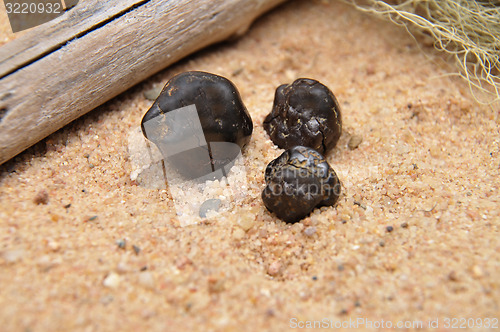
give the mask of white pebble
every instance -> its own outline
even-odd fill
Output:
[[[139,284],[146,288],[151,289],[153,289],[155,285],[154,277],[152,273],[148,271],[144,271],[140,273],[139,276],[138,280]]]
[[[111,273],[104,279],[103,284],[104,286],[109,288],[113,288],[113,289],[118,287],[121,281],[121,277],[117,274],[115,273]]]
[[[129,265],[126,262],[122,261],[117,264],[117,268],[116,269],[118,273],[126,273],[131,271],[131,269]]]
[[[314,235],[315,234],[317,230],[316,227],[308,227],[304,230],[304,234],[310,237]]]
[[[236,240],[242,240],[245,236],[245,232],[244,230],[240,228],[236,228],[233,233],[233,238]]]
[[[58,244],[57,242],[52,240],[48,244],[49,249],[55,252],[56,250],[57,252],[60,248],[59,242]]]
[[[281,267],[281,263],[279,261],[275,261],[271,263],[268,268],[268,271],[267,271],[269,275],[274,276],[278,275],[280,271]]]
[[[7,263],[14,263],[22,259],[24,255],[24,250],[20,249],[13,249],[15,250],[10,250],[3,253],[3,257]]]
[[[255,217],[252,215],[242,215],[238,221],[238,225],[246,232],[252,228],[255,224]]]

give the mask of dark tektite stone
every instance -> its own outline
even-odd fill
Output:
[[[158,147],[166,161],[186,179],[196,179],[209,180],[219,178],[225,175],[250,139],[253,129],[252,120],[235,86],[226,78],[210,73],[194,71],[180,74],[170,79],[165,86],[159,96],[143,118],[141,124],[143,134]]]
[[[336,174],[321,154],[317,151],[308,147],[300,146],[296,146],[286,151],[277,158],[268,164],[265,171],[265,178],[266,186],[262,193],[262,198],[265,205],[269,210],[275,213],[278,217],[286,222],[297,222],[309,215],[312,210],[317,207],[334,205],[338,200],[340,193],[340,182]]]
[[[279,86],[276,91],[272,112],[266,116],[263,124],[272,141],[283,150],[299,145],[310,147],[323,154],[335,147],[341,135],[342,127],[340,108],[335,96],[326,86],[315,80],[300,78],[291,84]]]

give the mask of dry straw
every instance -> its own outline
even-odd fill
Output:
[[[406,27],[410,33],[421,32],[429,34],[433,37],[435,47],[452,55],[459,66],[458,74],[467,80],[476,99],[481,102],[492,103],[500,100],[500,0],[394,0],[390,1],[368,0],[346,0],[360,9],[389,19],[395,23]],[[488,98],[479,100],[479,96],[485,96],[485,94],[477,92],[485,92]]]

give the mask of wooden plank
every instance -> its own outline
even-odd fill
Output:
[[[54,51],[69,41],[73,40],[103,24],[119,16],[132,8],[151,0],[123,0],[121,1],[83,1],[78,5],[66,12],[61,16],[45,24],[39,28],[31,31],[26,35],[7,44],[0,48],[0,78],[7,76],[10,73],[36,60],[42,56]]]
[[[32,39],[43,35],[45,43],[50,43],[51,34],[42,32],[46,24],[35,29],[11,46],[5,45],[7,52],[15,52],[16,57],[6,56],[2,49],[2,72],[11,72],[0,79],[0,164],[82,115],[185,56],[209,45],[245,31],[255,18],[285,0],[149,0],[130,6],[135,1],[113,0],[104,1],[88,0],[76,6],[72,15],[59,17],[51,28],[59,46],[53,50],[48,46],[36,46]],[[107,17],[101,3],[127,3],[121,7],[129,9]]]

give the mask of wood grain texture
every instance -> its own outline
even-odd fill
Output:
[[[120,1],[82,1],[78,6],[67,12],[63,16],[59,17],[30,33],[29,37],[21,38],[13,41],[0,48],[0,78],[4,77],[14,70],[22,67],[51,52],[55,51],[69,41],[79,37],[105,23],[145,1],[131,0],[124,0]]]
[[[27,34],[0,48],[0,164],[11,158],[63,126],[180,59],[211,44],[224,40],[233,35],[244,33],[255,18],[285,0],[116,0],[108,1],[88,0],[81,3],[57,19],[34,29]]]

